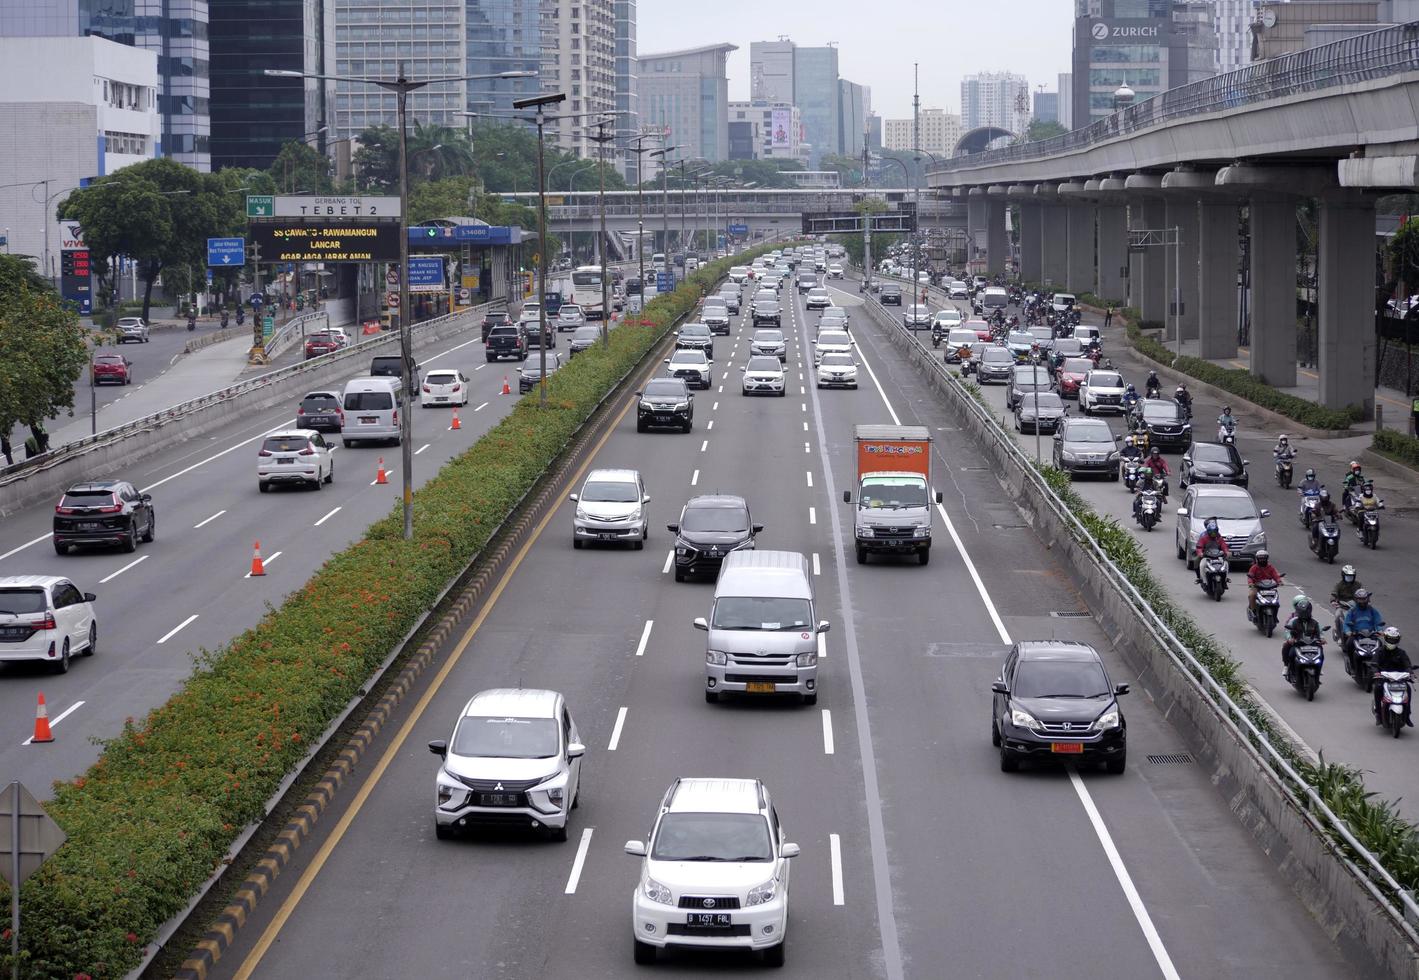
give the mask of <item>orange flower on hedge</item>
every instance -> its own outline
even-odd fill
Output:
[[[138,941],[138,936],[131,931],[127,933],[125,938],[128,943],[132,944],[136,944]]]

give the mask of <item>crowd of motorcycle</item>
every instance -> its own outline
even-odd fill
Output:
[[[1345,564],[1329,599],[1334,622],[1323,626],[1317,620],[1311,598],[1297,594],[1285,623],[1280,622],[1282,574],[1271,564],[1269,552],[1261,550],[1248,570],[1248,620],[1269,639],[1280,624],[1283,633],[1282,656],[1285,678],[1306,700],[1313,700],[1321,681],[1327,633],[1338,643],[1346,672],[1359,688],[1371,694],[1374,723],[1395,738],[1412,723],[1410,709],[1414,667],[1401,645],[1401,630],[1385,622],[1351,564]],[[1362,547],[1379,547],[1379,513],[1385,507],[1359,462],[1352,462],[1344,478],[1338,504],[1311,468],[1298,486],[1299,519],[1308,534],[1310,550],[1319,560],[1333,565],[1339,552],[1341,522],[1350,522]],[[1133,518],[1144,531],[1151,531],[1159,522],[1167,502],[1169,469],[1157,446],[1149,446],[1149,431],[1134,384],[1125,385],[1122,406],[1128,430],[1120,451],[1123,486],[1134,495]],[[1053,349],[1056,339],[1073,337],[1081,312],[1072,305],[1060,310],[1053,293],[1029,291],[1017,284],[1006,287],[1011,303],[1021,314],[975,309],[990,326],[991,343],[1003,346],[1013,330],[1048,325],[1051,340],[1036,342],[1018,362],[1045,366],[1054,378],[1065,358]],[[1210,598],[1220,601],[1228,586],[1229,548],[1214,518],[1208,518],[1196,544],[1197,583]],[[1291,489],[1297,452],[1283,434],[1273,448],[1275,478],[1279,487]],[[1101,336],[1091,329],[1080,346],[1095,368],[1114,369],[1102,353]],[[1228,405],[1217,418],[1217,443],[1235,446],[1238,424]],[[1183,420],[1192,422],[1192,397],[1183,383],[1171,393]],[[1162,389],[1156,371],[1149,371],[1143,399],[1160,399]],[[970,374],[975,348],[962,347],[954,352],[964,374]],[[946,330],[934,322],[931,336],[936,347],[945,339]]]

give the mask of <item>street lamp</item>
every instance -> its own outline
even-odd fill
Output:
[[[547,183],[551,185],[553,175],[560,169],[568,165],[591,164],[591,161],[578,157],[572,157],[556,164],[550,168],[547,174]],[[576,176],[583,171],[573,169],[569,182],[569,192],[575,193],[574,183]],[[574,252],[574,231],[568,229],[569,238],[568,247],[569,252]]]
[[[650,152],[650,157],[660,157],[662,188],[662,233],[663,237],[662,246],[662,252],[667,258],[667,271],[668,273],[669,239],[668,208],[668,168],[674,164],[668,158],[668,153],[679,148],[675,145],[669,145]]]
[[[633,144],[637,159],[636,169],[637,183],[638,231],[637,242],[637,255],[639,266],[639,276],[641,285],[640,302],[644,306],[646,291],[644,264],[644,238],[645,232],[643,202],[644,176],[642,159],[645,149],[641,144],[645,140],[651,138],[662,138],[657,134],[643,134],[626,141]]]
[[[411,337],[408,283],[408,188],[407,109],[408,95],[429,85],[474,80],[533,77],[538,73],[530,71],[511,71],[491,74],[442,77],[414,80],[406,77],[405,64],[400,61],[396,80],[302,72],[283,69],[265,69],[266,76],[325,80],[372,86],[396,94],[399,146],[400,193],[399,321],[403,390],[409,398],[413,398]],[[407,541],[413,537],[413,457],[412,413],[406,409],[401,418],[401,450],[403,509],[403,536]]]
[[[566,98],[566,93],[551,93],[513,101],[513,109],[534,108],[536,112],[535,120],[538,137],[538,157],[537,164],[539,205],[538,212],[538,260],[537,265],[538,281],[535,294],[537,299],[539,326],[539,356],[540,362],[539,407],[546,407],[546,314],[545,291],[547,267],[546,242],[546,215],[545,144],[544,129],[547,119],[544,106],[562,103]]]

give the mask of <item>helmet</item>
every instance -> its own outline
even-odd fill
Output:
[[[1126,393],[1136,394],[1136,390],[1133,383],[1128,383],[1126,386]]]
[[[1381,640],[1383,645],[1386,650],[1392,650],[1397,648],[1401,638],[1401,633],[1398,627],[1392,626],[1387,626],[1381,633]]]
[[[1218,524],[1216,519],[1208,517],[1204,523],[1204,529],[1205,533],[1214,534],[1218,534]]]
[[[1352,461],[1350,465],[1350,469],[1352,473],[1357,475],[1360,473],[1362,468],[1360,463],[1357,461]]]
[[[1361,588],[1356,590],[1354,596],[1354,600],[1357,606],[1362,609],[1368,608],[1371,600],[1371,594],[1368,589]]]
[[[1316,480],[1316,474],[1314,468],[1307,468],[1305,475],[1305,480]]]
[[[1319,498],[1322,502],[1330,500],[1330,493],[1326,487],[1321,487],[1319,494]]]
[[[1160,456],[1160,452],[1157,446],[1150,448],[1150,457],[1156,458]]]
[[[1255,563],[1260,566],[1264,566],[1268,564],[1270,558],[1269,551],[1263,548],[1258,550],[1255,557]]]
[[[1363,485],[1362,492],[1364,496],[1373,496],[1374,490],[1373,482],[1367,479]]]
[[[1284,433],[1279,436],[1278,441],[1279,444],[1284,444],[1288,443],[1288,436]]]
[[[1125,445],[1131,448],[1134,444],[1134,438],[1131,434],[1125,437]]]
[[[1175,390],[1175,394],[1185,394],[1186,390],[1185,385],[1179,384]]]
[[[1342,581],[1349,583],[1354,583],[1356,576],[1356,570],[1353,565],[1347,564],[1342,567],[1341,573]]]
[[[1155,369],[1150,369],[1149,374],[1149,379],[1157,379],[1157,373]]]
[[[1227,415],[1231,415],[1231,409],[1230,405],[1224,405],[1222,412],[1222,414]]]
[[[1312,609],[1312,604],[1308,597],[1304,595],[1298,595],[1293,599],[1292,604],[1293,610],[1297,617],[1302,618],[1307,618],[1311,615]]]

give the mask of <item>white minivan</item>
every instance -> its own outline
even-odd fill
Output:
[[[377,441],[399,443],[401,439],[399,412],[403,405],[402,383],[397,377],[362,377],[347,382],[343,393],[344,417],[341,430],[343,445],[347,448],[360,441]]]
[[[816,682],[819,634],[829,631],[830,623],[815,620],[815,600],[809,563],[801,553],[784,551],[736,551],[725,557],[718,578],[710,617],[694,619],[694,627],[707,632],[705,701],[715,703],[723,693],[771,694],[796,692],[807,705],[816,704],[818,691]]]

